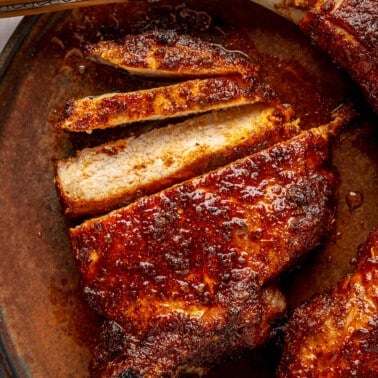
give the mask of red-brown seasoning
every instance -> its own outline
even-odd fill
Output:
[[[109,319],[115,321],[133,337],[145,339],[161,333],[167,339],[169,332],[186,333],[184,324],[196,330],[190,332],[190,338],[183,335],[180,341],[184,352],[193,337],[202,337],[204,332],[216,335],[236,332],[229,323],[235,315],[243,325],[249,306],[249,301],[261,294],[261,287],[303,254],[319,245],[330,230],[333,223],[335,179],[325,166],[329,157],[327,128],[302,133],[297,137],[202,176],[167,189],[155,195],[142,198],[127,207],[100,218],[90,220],[69,231],[78,268],[82,276],[85,294],[90,304]],[[160,364],[148,356],[150,373]],[[195,357],[181,353],[180,364]],[[239,348],[241,344],[235,343],[235,347],[229,346],[228,354]],[[199,349],[196,355],[205,358],[206,352]],[[126,365],[130,362],[126,357],[122,364]],[[275,304],[268,302],[266,310]],[[216,355],[225,351],[215,351],[211,354]],[[179,368],[172,362],[171,369]],[[169,353],[164,356],[169,360]]]
[[[285,349],[278,373],[278,377],[341,377],[345,376],[368,377],[378,377],[378,228],[370,234],[367,241],[360,250],[359,257],[355,272],[349,275],[332,288],[322,295],[318,295],[297,309],[290,321],[287,330]]]
[[[135,122],[165,118],[176,117],[239,105],[249,104],[265,100],[271,99],[272,95],[258,82],[254,76],[243,77],[239,76],[228,76],[203,79],[191,80],[176,84],[133,92],[107,94],[99,97],[89,97],[77,100],[70,100],[57,126],[59,128],[71,131],[91,131],[95,129],[102,129]]]
[[[165,30],[159,29],[142,33],[127,35],[119,41],[101,41],[93,45],[88,46],[87,53],[93,60],[112,65],[128,70],[132,73],[149,76],[167,76],[186,77],[211,76],[235,74],[250,74],[256,71],[256,66],[252,64],[247,55],[240,52],[230,51],[221,46],[191,35],[179,33],[174,30]]]
[[[377,4],[375,0],[346,0],[339,2],[332,0],[321,1],[300,21],[300,28],[310,37],[314,44],[326,51],[334,60],[338,64],[349,72],[354,80],[360,85],[363,92],[375,111],[378,112],[378,30]]]

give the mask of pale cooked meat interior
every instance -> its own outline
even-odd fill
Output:
[[[185,179],[189,178],[258,150],[269,146],[281,140],[289,138],[299,130],[298,122],[292,120],[293,112],[290,107],[256,104],[215,112],[192,118],[180,123],[153,130],[139,136],[121,140],[78,152],[77,156],[58,161],[56,182],[64,203],[66,213],[73,215],[92,214],[105,211],[129,202],[140,195],[153,192]]]

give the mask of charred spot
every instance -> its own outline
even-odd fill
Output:
[[[178,42],[178,34],[173,30],[163,30],[161,31],[156,31],[155,33],[156,41],[164,45],[172,45]]]
[[[299,207],[302,207],[307,206],[312,203],[314,193],[312,189],[307,187],[304,188],[303,186],[299,185],[294,185],[289,188],[288,189],[287,194],[288,200],[294,204]]]
[[[190,266],[190,260],[184,256],[181,255],[173,252],[174,253],[168,253],[168,252],[164,254],[164,258],[166,262],[170,268],[171,269],[175,271],[183,272],[187,272],[189,270]]]
[[[129,369],[124,371],[117,377],[122,378],[138,378],[140,377],[133,369]]]

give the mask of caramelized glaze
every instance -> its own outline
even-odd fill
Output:
[[[346,376],[369,377],[378,377],[378,233],[377,229],[372,232],[364,245],[360,248],[358,261],[354,272],[343,279],[325,293],[318,295],[296,309],[288,325],[283,357],[279,369],[278,377],[336,377]]]
[[[371,0],[346,0],[342,1],[329,0],[325,1],[319,1],[304,18],[300,21],[300,27],[311,39],[315,44],[330,54],[334,61],[349,72],[353,78],[360,86],[364,94],[371,104],[373,109],[378,113],[378,28],[377,5],[375,1]]]
[[[236,76],[217,77],[204,79],[190,80],[176,84],[133,92],[105,94],[98,97],[89,97],[81,99],[68,101],[66,108],[57,127],[71,131],[85,131],[90,132],[95,129],[102,129],[137,122],[183,116],[236,106],[250,104],[271,99],[271,93],[259,83],[255,75],[246,77]]]
[[[92,307],[123,328],[127,339],[135,340],[136,345],[142,345],[147,338],[154,345],[142,352],[145,361],[135,357],[132,346],[125,342],[117,348],[124,358],[118,359],[108,350],[97,349],[93,363],[106,376],[128,370],[147,376],[165,376],[188,366],[203,367],[242,349],[244,345],[261,343],[266,337],[266,316],[270,319],[282,310],[277,310],[275,300],[265,302],[263,286],[299,258],[322,243],[332,227],[334,213],[335,179],[327,167],[329,156],[328,127],[303,132],[298,136],[194,179],[176,185],[151,196],[140,198],[129,206],[99,218],[91,219],[70,230],[70,237],[78,268],[82,276],[85,296]],[[222,338],[228,347],[209,346],[209,335]],[[259,323],[250,324],[251,313],[257,310],[265,314]],[[167,343],[166,350],[163,346],[156,357],[152,352],[162,343]],[[233,326],[235,320],[241,324],[238,331]],[[114,345],[109,341],[104,346],[112,349]]]

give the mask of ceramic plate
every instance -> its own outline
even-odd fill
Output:
[[[78,136],[56,131],[52,123],[68,98],[152,86],[157,83],[129,76],[125,73],[87,61],[83,54],[83,47],[88,41],[116,37],[132,30],[136,23],[157,22],[166,12],[163,2],[138,2],[79,9],[24,19],[1,57],[0,82],[0,314],[1,345],[4,375],[39,377],[86,377],[90,351],[95,340],[100,320],[85,304],[80,297],[80,290],[67,235],[68,226],[73,223],[63,217],[54,184],[54,160],[72,154],[75,149],[96,144],[106,139],[138,133],[156,125],[151,123],[112,132]],[[352,269],[350,262],[371,228],[377,225],[378,192],[377,135],[376,121],[353,84],[328,58],[313,48],[294,26],[247,1],[188,1],[187,5],[193,12],[188,14],[201,26],[212,20],[212,31],[217,38],[244,52],[261,65],[261,77],[276,90],[284,101],[293,105],[305,128],[327,122],[331,111],[349,98],[355,100],[360,116],[341,132],[334,146],[333,162],[340,178],[338,211],[334,232],[326,246],[301,263],[301,267],[280,279],[292,307],[313,293],[323,290]],[[214,377],[273,376],[279,352],[273,344],[230,361],[226,361],[209,374]]]

